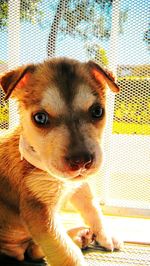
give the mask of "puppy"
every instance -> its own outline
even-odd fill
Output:
[[[100,206],[95,204],[89,185],[86,183],[86,179],[97,172],[102,162],[102,153],[101,142],[106,119],[106,92],[108,85],[113,92],[120,91],[112,75],[93,62],[82,63],[75,60],[64,58],[46,60],[44,63],[27,65],[7,73],[1,77],[0,84],[6,95],[6,100],[11,96],[18,100],[20,117],[20,126],[10,135],[2,139],[0,143],[0,252],[23,261],[25,252],[34,260],[42,259],[45,255],[48,265],[54,266],[85,266],[86,262],[78,246],[72,241],[71,236],[79,246],[82,241],[82,232],[75,237],[74,232],[67,234],[60,223],[57,214],[62,202],[69,195],[70,199],[81,215],[91,230],[90,242],[93,234],[99,244],[109,250],[120,249],[121,243],[106,233],[101,212]],[[88,235],[87,231],[83,230],[83,234]]]

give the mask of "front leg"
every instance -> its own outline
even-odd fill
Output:
[[[22,186],[21,197],[21,214],[30,233],[32,237],[34,242],[41,247],[46,257],[48,263],[52,266],[86,266],[83,256],[79,248],[75,245],[71,239],[67,234],[65,230],[60,223],[56,213],[56,202],[58,202],[59,194],[57,184],[49,184],[46,179],[42,181],[38,182],[38,179],[32,175],[29,183],[29,176],[27,182]]]
[[[96,237],[96,241],[102,246],[109,250],[113,251],[115,249],[121,249],[122,245],[122,242],[111,236],[106,230],[104,222],[104,218],[100,207],[98,203],[95,202],[95,201],[88,183],[84,183],[81,185],[76,189],[71,197],[71,201],[80,213],[85,222],[90,228]]]

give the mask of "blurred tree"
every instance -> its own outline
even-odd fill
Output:
[[[80,37],[85,40],[96,39],[109,39],[111,32],[111,24],[112,8],[113,0],[75,0],[77,1],[69,0],[59,0],[53,22],[51,26],[50,32],[48,40],[47,51],[49,57],[55,56],[56,41],[58,34],[58,30],[65,35],[68,34],[73,37]],[[123,34],[123,24],[127,19],[127,15],[128,13],[126,9],[125,11],[120,11],[120,15],[119,22],[120,27],[119,32]],[[114,3],[115,5],[115,0]]]
[[[57,5],[56,11],[52,10],[52,16],[54,13],[54,17],[52,23],[50,23],[50,31],[48,39],[47,49],[47,53],[49,57],[55,56],[56,42],[58,36],[58,32],[64,34],[64,36],[69,35],[73,37],[79,36],[86,41],[96,40],[97,41],[101,39],[109,39],[111,32],[111,24],[112,8],[112,4],[115,4],[115,1],[111,0],[54,0]],[[43,0],[20,0],[20,16],[21,20],[28,21],[32,23],[41,23],[44,15],[38,4],[43,2]],[[0,0],[0,29],[7,29],[8,13],[8,0]],[[123,25],[127,18],[128,10],[120,10],[119,26],[120,24],[119,32],[123,34]],[[98,55],[99,52],[99,59],[104,58],[104,52],[99,50],[103,48],[98,46],[98,50],[94,51]],[[105,55],[105,64],[107,60]],[[47,4],[49,3],[47,0]]]
[[[42,0],[20,0],[20,18],[24,20],[28,21],[32,23],[36,23],[36,22],[40,23],[42,19],[42,13],[38,8],[38,3],[42,2]],[[1,30],[5,30],[7,28],[8,16],[8,4],[9,0],[0,0],[0,28]]]

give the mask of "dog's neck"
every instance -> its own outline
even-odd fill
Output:
[[[42,169],[40,170],[46,171],[46,170],[41,160],[40,159],[40,158],[37,153],[32,146],[31,146],[23,135],[20,136],[19,145],[19,149],[21,156],[21,160],[25,159],[26,160],[31,164],[37,168]]]

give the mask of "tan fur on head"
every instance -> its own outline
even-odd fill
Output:
[[[100,163],[102,155],[101,156],[100,147],[97,153],[98,142],[105,123],[105,113],[99,123],[86,122],[89,111],[93,104],[100,104],[103,109],[105,109],[105,91],[108,84],[114,91],[114,88],[118,89],[117,85],[112,80],[105,71],[101,69],[98,65],[90,61],[89,63],[79,63],[78,61],[65,59],[52,59],[54,60],[44,62],[44,64],[30,65],[23,68],[20,68],[5,75],[1,80],[1,85],[5,92],[7,97],[11,94],[19,100],[21,120],[23,130],[22,134],[23,136],[35,152],[35,157],[39,156],[45,170],[57,178],[67,177],[71,178],[81,173],[81,171],[70,171],[66,162],[65,159],[70,152],[68,150],[71,143],[70,137],[72,129],[68,129],[68,124],[70,124],[74,116],[79,116],[78,114],[80,111],[80,125],[76,131],[75,129],[73,134],[82,135],[85,151],[89,145],[92,154],[96,154],[96,158],[91,168],[86,173],[90,174],[94,173]],[[49,115],[50,123],[49,127],[43,127],[39,128],[33,121],[33,116],[38,112],[45,112]],[[72,124],[76,125],[73,120]],[[86,134],[82,133],[86,130]],[[90,138],[94,135],[94,138]]]
[[[101,144],[106,118],[106,90],[109,86],[115,93],[120,90],[111,75],[93,62],[82,63],[78,61],[65,58],[59,58],[48,60],[39,64],[23,66],[7,73],[0,78],[0,84],[6,95],[6,100],[11,96],[17,98],[19,103],[20,125],[18,129],[10,137],[3,140],[0,144],[0,245],[0,251],[19,260],[23,260],[25,251],[34,259],[42,258],[45,254],[48,261],[52,266],[85,266],[86,264],[80,251],[75,245],[66,233],[60,224],[57,218],[56,211],[67,194],[78,195],[71,198],[79,210],[84,211],[83,216],[93,231],[93,234],[97,234],[97,240],[102,242],[105,247],[112,250],[116,245],[111,238],[106,236],[101,219],[101,213],[93,204],[93,198],[89,189],[83,182],[88,177],[97,172],[102,162],[102,151]],[[91,210],[91,214],[92,220],[87,210]],[[82,234],[86,234],[87,230],[83,230]],[[80,183],[80,190],[76,189]],[[41,245],[42,251],[37,245]],[[78,241],[83,241],[81,237]],[[87,201],[85,204],[83,198]]]

